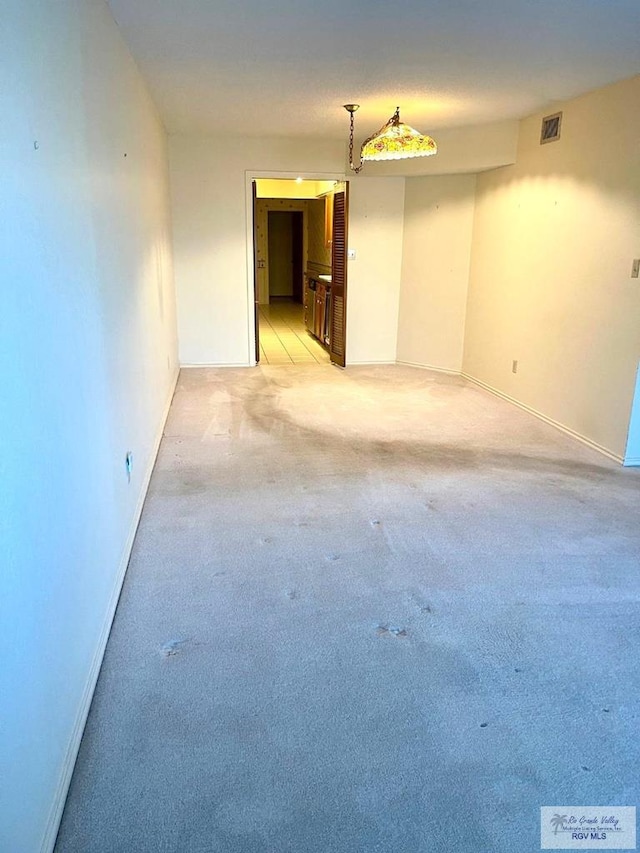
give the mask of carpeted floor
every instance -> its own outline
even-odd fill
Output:
[[[457,378],[401,367],[351,368],[305,366],[183,371],[154,473],[61,827],[56,853],[477,853],[528,853],[540,849],[539,808],[544,805],[636,805],[640,795],[640,470],[625,470],[509,404]]]

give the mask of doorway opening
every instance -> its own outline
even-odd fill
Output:
[[[346,270],[347,184],[333,180],[261,179],[253,179],[253,280],[255,352],[256,363],[278,364],[332,362],[344,367],[346,346],[345,303]]]
[[[305,319],[304,293],[306,282],[304,265],[305,249],[305,225],[314,217],[314,210],[309,211],[309,204],[305,211],[271,209],[272,204],[278,204],[278,199],[264,200],[267,208],[267,231],[266,240],[268,256],[265,267],[267,283],[263,288],[269,300],[259,304],[258,316],[259,362],[269,364],[285,364],[328,363],[330,359],[324,339],[313,334],[313,329],[307,326]]]
[[[268,289],[269,303],[280,300],[303,304],[303,286],[304,282],[303,257],[303,212],[269,210],[267,218],[268,272]]]

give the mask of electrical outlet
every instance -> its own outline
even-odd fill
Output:
[[[640,274],[640,259],[634,259],[632,263],[632,267],[631,276],[633,278],[639,278]]]
[[[512,363],[512,373],[516,374],[518,369],[518,362],[517,360],[513,360]]]
[[[125,468],[128,482],[130,482],[132,473],[133,463],[133,454],[131,451],[127,451],[125,458]]]

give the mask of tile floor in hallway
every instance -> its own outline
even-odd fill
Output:
[[[275,364],[330,363],[328,351],[304,327],[303,306],[296,303],[283,301],[260,305],[259,311],[259,329],[261,364]]]

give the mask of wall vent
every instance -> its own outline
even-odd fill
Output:
[[[562,111],[554,114],[547,116],[542,119],[540,142],[542,144],[558,140],[560,138],[560,134],[562,118]]]

